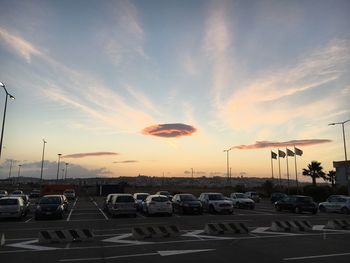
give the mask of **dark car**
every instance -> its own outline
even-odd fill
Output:
[[[41,195],[41,191],[38,189],[34,189],[30,192],[29,197],[32,198],[39,198]]]
[[[278,211],[286,210],[295,212],[296,213],[301,213],[305,211],[308,212],[312,212],[310,213],[316,214],[318,210],[318,208],[317,204],[313,201],[312,197],[306,196],[296,195],[292,195],[294,196],[288,196],[285,198],[276,202],[275,203],[275,209]]]
[[[57,218],[62,219],[65,211],[65,205],[62,196],[58,195],[47,195],[43,197],[42,197],[38,203],[37,204],[35,211],[35,219],[48,218]]]
[[[288,196],[284,193],[276,192],[274,194],[273,192],[270,198],[271,203],[275,203],[275,202],[283,199],[287,197]]]
[[[172,202],[174,212],[182,214],[187,213],[196,213],[201,214],[202,212],[202,207],[201,203],[194,195],[190,194],[177,194],[173,197]]]

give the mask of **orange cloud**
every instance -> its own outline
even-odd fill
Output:
[[[302,140],[294,140],[283,142],[262,141],[258,141],[254,144],[250,145],[245,145],[233,146],[232,149],[251,149],[272,148],[284,147],[301,146],[307,146],[325,143],[331,142],[331,140],[325,139],[304,139]]]
[[[129,163],[136,163],[139,161],[135,160],[127,160],[123,161],[116,161],[112,163],[118,163],[122,164]]]
[[[197,131],[194,127],[189,125],[178,123],[175,123],[171,124],[160,124],[151,126],[144,129],[143,129],[142,133],[146,135],[151,135],[159,137],[173,138],[192,135],[193,133]]]
[[[62,156],[62,158],[81,158],[88,157],[101,156],[118,155],[119,155],[119,153],[109,152],[92,152],[88,153],[78,153],[66,155]]]

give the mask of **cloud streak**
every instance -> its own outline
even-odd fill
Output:
[[[196,128],[192,126],[184,124],[178,123],[175,123],[171,124],[160,124],[151,126],[144,129],[143,129],[142,133],[146,135],[150,135],[158,137],[171,138],[176,138],[184,136],[189,136],[196,132]]]
[[[123,161],[116,161],[112,163],[119,164],[124,164],[135,163],[139,162],[136,160],[127,160]]]
[[[243,145],[233,146],[232,149],[236,149],[247,150],[253,149],[274,148],[284,147],[303,146],[308,146],[320,144],[327,143],[331,142],[331,140],[325,139],[304,139],[300,140],[294,140],[282,142],[264,141],[258,141],[254,144],[250,145]]]
[[[65,155],[60,158],[80,158],[91,157],[108,156],[112,156],[119,155],[119,153],[111,152],[89,152],[85,153],[78,153],[66,155]]]

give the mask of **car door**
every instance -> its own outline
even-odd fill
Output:
[[[172,202],[174,212],[175,211],[179,211],[180,201],[180,196],[176,195],[173,199],[175,200]]]
[[[336,197],[334,196],[330,196],[332,197],[329,197],[327,201],[324,205],[325,206],[327,211],[335,211],[336,209]]]

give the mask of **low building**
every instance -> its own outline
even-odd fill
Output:
[[[336,185],[341,186],[347,186],[348,188],[348,193],[350,193],[350,161],[334,161],[333,164],[333,166],[336,170]]]

